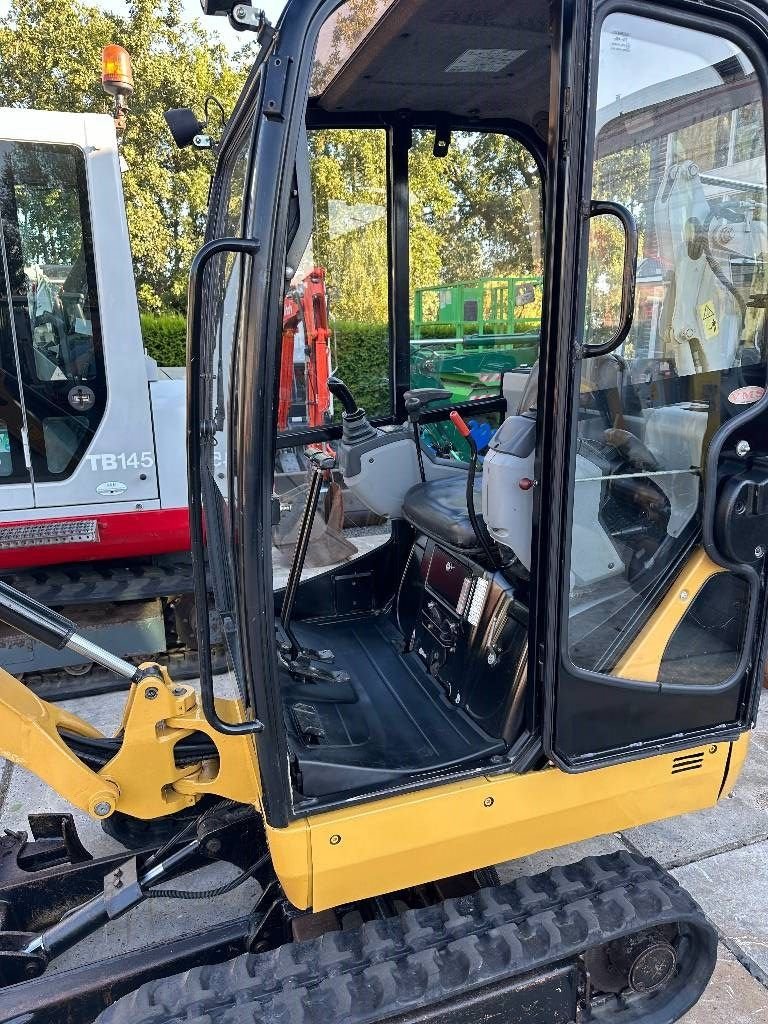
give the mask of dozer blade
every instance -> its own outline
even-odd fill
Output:
[[[349,1024],[561,1024],[595,1021],[622,1024],[673,1024],[697,1001],[708,981],[716,962],[717,936],[692,898],[652,860],[619,853],[582,862],[393,917],[371,921],[358,929],[326,932],[321,937],[148,983],[99,1015],[98,1024],[172,1024],[199,1016],[223,1024],[309,1024],[318,1021]]]

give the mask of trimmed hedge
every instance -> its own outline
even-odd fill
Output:
[[[335,360],[335,372],[347,385],[358,403],[372,416],[390,412],[389,328],[387,324],[371,324],[348,321],[337,321],[332,324],[332,356]],[[341,410],[336,402],[335,418],[341,420]]]
[[[389,330],[386,324],[368,324],[339,320],[333,326],[333,357],[336,362],[336,371],[350,388],[358,401],[372,416],[389,410]],[[145,348],[160,366],[183,366],[186,362],[186,320],[182,315],[167,312],[159,314],[141,314],[141,326]]]
[[[453,324],[428,323],[421,326],[421,340],[436,340],[455,339],[457,335]],[[507,334],[508,324],[504,321],[487,321],[482,325],[482,335],[487,336],[503,336]],[[470,339],[479,337],[477,322],[467,322],[462,325],[463,339]],[[515,324],[515,334],[534,333],[538,332],[537,323],[532,324],[523,322]]]
[[[144,345],[149,355],[156,360],[159,366],[174,367],[186,365],[186,317],[176,313],[162,313],[160,314],[142,314],[140,318]]]

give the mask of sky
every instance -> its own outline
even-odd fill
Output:
[[[183,0],[184,13],[191,20],[195,18],[201,18],[206,26],[212,31],[216,31],[231,50],[237,50],[248,38],[248,33],[239,33],[230,27],[227,19],[222,17],[203,17],[199,0]],[[121,15],[126,14],[128,5],[126,0],[89,0],[94,5]],[[273,22],[284,6],[285,0],[256,0],[253,6],[262,7]],[[8,0],[0,0],[0,16],[6,14],[9,6]]]

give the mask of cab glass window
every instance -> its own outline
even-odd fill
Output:
[[[500,395],[504,372],[530,369],[537,358],[541,323],[543,253],[540,175],[531,153],[519,141],[497,133],[446,130],[414,131],[409,160],[411,307],[411,387],[444,387],[451,395],[445,406]],[[425,439],[446,455],[464,445],[449,422],[444,422],[425,429]],[[498,414],[479,416],[478,430],[488,438],[499,423]]]
[[[281,434],[276,455],[274,490],[281,507],[280,523],[273,530],[274,587],[279,590],[287,581],[311,478],[306,445],[334,448],[322,432],[341,420],[342,408],[327,388],[330,374],[339,376],[371,419],[392,416],[392,384],[388,237],[389,219],[387,192],[387,131],[375,128],[308,129],[297,162],[297,186],[300,191],[306,181],[307,194],[301,201],[297,235],[306,232],[308,240],[287,272],[290,276],[284,297],[279,370],[277,423]],[[384,543],[390,535],[389,522],[366,509],[342,488],[337,469],[324,487],[307,556],[305,576],[325,572]]]
[[[212,455],[212,469],[216,487],[225,499],[228,493],[227,471],[228,467],[228,448],[234,398],[231,372],[233,349],[237,327],[243,266],[243,258],[240,254],[225,252],[212,257],[207,274],[207,330],[203,337],[208,350],[203,359],[210,364],[211,387],[207,397],[208,405],[207,413],[214,428],[214,443]],[[222,194],[217,230],[217,237],[241,237],[247,163],[251,133],[245,133],[228,163],[222,185]]]
[[[295,267],[288,268],[291,276],[284,300],[278,427],[283,432],[339,422],[341,412],[327,389],[327,378],[332,372],[341,377],[371,418],[391,413],[387,175],[387,135],[383,129],[332,128],[306,132],[309,167],[311,235]]]
[[[647,682],[722,683],[735,672],[741,651],[747,607],[747,584],[708,560],[702,549],[702,485],[710,440],[724,423],[762,395],[766,376],[765,305],[768,240],[765,146],[761,89],[754,67],[736,45],[715,35],[625,14],[609,15],[601,34],[592,199],[620,202],[634,215],[639,233],[634,323],[624,343],[613,352],[582,360],[578,399],[569,604],[569,649],[575,665]],[[586,288],[586,342],[602,341],[613,329],[620,300],[623,247],[618,220],[602,217],[592,222]]]

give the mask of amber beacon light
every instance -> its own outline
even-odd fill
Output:
[[[115,98],[114,116],[120,127],[124,127],[126,106],[128,98],[132,95],[134,88],[133,70],[130,55],[122,46],[115,44],[109,44],[102,49],[102,85],[105,92]]]

